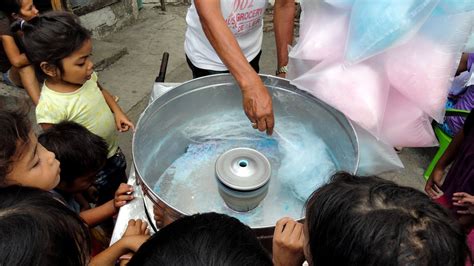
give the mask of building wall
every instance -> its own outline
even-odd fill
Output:
[[[120,1],[80,16],[81,24],[92,32],[94,38],[100,39],[107,35],[120,29],[125,26],[130,24],[136,20],[138,16],[138,11],[137,0],[120,0]]]

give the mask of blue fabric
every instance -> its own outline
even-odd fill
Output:
[[[2,77],[3,81],[6,85],[15,86],[16,86],[11,80],[9,76],[10,70],[6,71],[8,72],[2,73]]]

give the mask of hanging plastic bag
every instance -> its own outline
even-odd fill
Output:
[[[380,53],[395,45],[402,43],[414,35],[432,13],[432,12],[440,0],[405,0],[401,1],[383,0],[374,1],[370,0],[357,0],[354,4],[351,15],[349,30],[349,35],[345,51],[345,57],[347,61],[353,64],[364,60],[372,56]]]
[[[323,1],[333,6],[338,8],[349,9],[352,7],[355,1],[356,0],[325,0]]]
[[[366,63],[346,67],[340,62],[324,68],[320,71],[316,70],[320,66],[317,66],[299,77],[290,82],[299,88],[307,91],[316,97],[327,103],[343,113],[352,120],[356,122],[376,136],[378,136],[382,122],[386,101],[388,94],[388,81],[384,78],[383,69],[372,62],[373,66]]]
[[[400,170],[404,167],[403,164],[394,150],[392,146],[377,139],[367,131],[353,122],[353,126],[356,133],[359,145],[359,166],[357,170],[357,175],[376,175],[390,171]]]
[[[390,50],[386,52],[386,62],[385,66],[388,78],[393,87],[418,106],[432,118],[441,123],[444,117],[445,103],[447,99],[449,89],[461,56],[461,52],[468,35],[474,22],[474,15],[473,12],[447,16],[437,16],[430,18],[420,30],[417,35],[405,44]]]
[[[395,89],[391,89],[388,98],[383,122],[382,131],[383,141],[395,147],[426,147],[439,145],[434,134],[429,116]]]
[[[456,14],[465,12],[474,11],[474,1],[472,0],[440,0],[440,1],[437,7],[435,8],[434,13],[435,15]]]

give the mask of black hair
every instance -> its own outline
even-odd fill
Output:
[[[223,214],[211,213],[205,213],[184,217],[177,220],[160,230],[144,243],[132,258],[128,266],[144,265],[142,266],[161,265],[194,265],[198,266],[211,265],[233,265],[237,266],[254,265],[264,266],[273,264],[270,257],[266,252],[251,229],[235,218]]]
[[[83,266],[87,264],[90,252],[90,241],[88,229],[79,216],[58,200],[50,192],[28,187],[11,186],[4,188],[0,188],[0,265],[72,265]]]
[[[77,178],[96,173],[104,166],[107,159],[108,150],[108,146],[104,139],[94,134],[83,126],[74,122],[68,121],[64,121],[54,125],[45,131],[38,137],[38,141],[48,150],[54,153],[60,163],[61,173],[60,172],[61,181],[67,184],[71,184]]]
[[[20,12],[22,4],[22,0],[2,0],[2,4],[0,6],[0,11],[2,11],[11,21],[11,15],[14,13],[18,14]]]
[[[428,265],[436,266],[455,265],[463,265],[469,253],[464,232],[455,219],[442,207],[434,202],[421,192],[413,188],[401,186],[374,176],[368,177],[360,177],[351,175],[347,173],[337,173],[332,177],[330,182],[315,191],[308,200],[306,210],[306,222],[309,238],[310,259],[314,265]]]
[[[78,17],[71,13],[62,11],[50,11],[35,17],[28,21],[15,21],[11,27],[12,33],[21,30],[24,32],[23,41],[28,59],[35,67],[38,76],[45,77],[45,75],[41,69],[40,64],[45,62],[52,66],[58,67],[61,72],[64,72],[62,60],[72,54],[83,46],[85,41],[90,40],[91,36],[90,32],[81,25]]]
[[[19,156],[26,145],[30,141],[29,136],[31,129],[31,125],[28,116],[28,108],[20,108],[16,110],[1,109],[0,112],[0,180],[0,186],[4,186],[6,177],[11,171],[15,157]]]

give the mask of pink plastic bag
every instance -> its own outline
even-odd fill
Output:
[[[387,102],[382,129],[383,140],[392,145],[392,146],[403,147],[425,147],[438,145],[438,143],[431,126],[431,121],[428,115],[426,114],[412,102],[410,101],[400,93],[397,90],[391,89]]]

